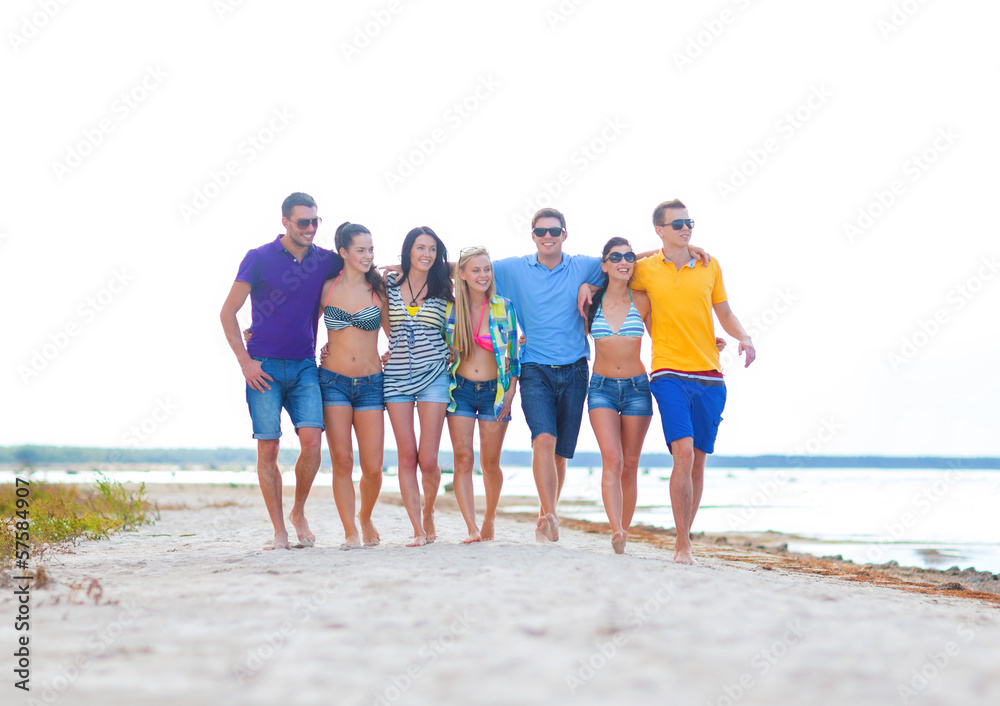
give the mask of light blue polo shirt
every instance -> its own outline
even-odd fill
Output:
[[[582,358],[589,358],[589,347],[585,332],[584,321],[577,309],[578,288],[585,282],[598,286],[603,283],[604,275],[601,269],[601,259],[597,257],[563,254],[561,263],[551,270],[538,262],[537,253],[531,255],[501,259],[493,262],[494,277],[499,295],[512,300],[519,323],[526,336],[526,342],[521,349],[521,363],[534,363],[552,365],[570,364]]]

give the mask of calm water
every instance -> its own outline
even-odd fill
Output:
[[[942,569],[955,565],[1000,573],[1000,524],[994,520],[1000,489],[1000,473],[993,471],[846,469],[708,469],[701,508],[695,523],[694,531],[721,532],[775,531],[794,535],[788,549],[820,555],[839,555],[856,562],[883,563],[893,559],[901,564]],[[559,514],[599,522],[607,521],[601,501],[600,469],[569,468]],[[640,469],[636,522],[668,528],[673,526],[668,484],[669,469]],[[120,482],[173,483],[227,483],[257,485],[255,471],[156,470],[108,472],[109,477]],[[535,488],[530,468],[506,467],[504,495],[535,496]],[[96,472],[51,471],[34,472],[33,481],[90,483],[99,478]],[[13,482],[15,473],[0,471],[0,482]],[[475,476],[476,494],[483,495],[481,477]],[[317,489],[329,486],[329,479],[317,478]],[[294,484],[293,473],[284,474],[285,484]],[[443,483],[451,482],[451,474],[445,474]],[[385,487],[395,489],[391,480]]]

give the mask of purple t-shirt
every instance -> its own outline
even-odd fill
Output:
[[[275,241],[249,251],[240,265],[235,281],[247,282],[251,286],[252,336],[246,347],[250,356],[300,360],[315,357],[321,292],[326,280],[337,275],[343,267],[343,260],[336,252],[311,245],[300,263],[281,243],[280,234]]]

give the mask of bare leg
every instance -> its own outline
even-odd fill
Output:
[[[621,418],[615,410],[597,408],[589,412],[591,423],[600,448],[602,460],[602,495],[606,512],[612,532],[612,544],[614,552],[618,554],[623,553],[627,539],[627,534],[622,525],[622,514],[623,502],[622,479],[623,457],[621,431]]]
[[[503,474],[500,465],[500,458],[503,441],[507,430],[508,422],[479,421],[480,437],[480,463],[483,473],[486,498],[486,509],[481,534],[483,540],[493,540],[495,533],[495,517],[503,482]]]
[[[675,563],[688,564],[695,564],[691,549],[690,533],[694,495],[692,477],[694,454],[692,437],[685,437],[671,442],[671,449],[673,456],[673,467],[670,480],[670,496],[676,531],[674,558]]]
[[[561,487],[557,471],[558,465],[555,452],[556,437],[550,434],[538,434],[532,443],[532,468],[540,503],[540,515],[536,528],[536,540],[542,542],[547,541],[558,541],[558,521],[556,510],[559,492]],[[565,470],[565,459],[561,461]]]
[[[622,527],[627,532],[631,525],[637,501],[637,472],[642,448],[652,417],[634,416],[621,416],[621,434],[623,454],[622,491],[623,498]]]
[[[359,484],[360,488],[361,504],[359,517],[364,546],[377,546],[380,541],[380,536],[372,521],[372,513],[380,492],[382,483],[382,469],[384,449],[384,413],[380,410],[354,412],[354,423],[355,433],[358,439],[359,453],[362,476]]]
[[[467,524],[468,538],[463,542],[468,543],[481,541],[482,537],[476,524],[472,475],[474,462],[473,440],[476,418],[452,415],[447,417],[448,426],[454,452],[454,490],[463,518]]]
[[[310,529],[304,513],[305,503],[320,466],[321,458],[321,447],[323,430],[313,427],[302,427],[297,430],[300,446],[300,453],[296,463],[295,471],[296,479],[294,502],[289,518],[296,530],[300,546],[312,546],[315,541],[315,536]]]
[[[386,404],[397,445],[399,485],[403,503],[413,527],[414,539],[407,546],[422,546],[426,544],[426,536],[421,519],[420,504],[420,489],[417,480],[417,447],[414,429],[414,405],[410,402]]]
[[[279,449],[279,439],[272,440],[258,440],[257,469],[259,483],[268,513],[274,529],[274,538],[271,544],[264,547],[265,550],[282,549],[288,549],[288,537],[283,517],[282,506],[282,483],[277,461]]]
[[[438,457],[442,432],[447,409],[447,403],[425,402],[417,402],[417,412],[420,423],[420,440],[418,450],[418,461],[424,494],[423,523],[427,543],[435,542],[436,536],[434,521],[434,505],[440,484],[441,474]]]
[[[692,487],[693,491],[691,516],[692,524],[700,506],[704,484],[704,475],[707,457],[706,453],[695,448],[692,470]]]
[[[333,493],[338,513],[344,529],[345,540],[343,548],[361,547],[361,540],[354,517],[356,497],[352,479],[353,461],[351,426],[353,419],[353,409],[348,406],[324,406],[324,419],[333,470]]]

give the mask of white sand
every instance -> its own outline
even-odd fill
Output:
[[[166,510],[156,524],[103,541],[81,543],[73,553],[47,556],[44,563],[59,585],[33,592],[31,699],[12,687],[11,671],[5,668],[2,703],[119,704],[604,704],[945,704],[1000,704],[1000,621],[995,607],[969,600],[929,597],[836,580],[745,568],[706,558],[698,568],[675,566],[663,550],[632,543],[626,556],[613,556],[607,536],[565,530],[559,545],[536,546],[530,524],[500,520],[495,542],[463,546],[464,525],[456,514],[438,511],[438,542],[420,550],[403,547],[411,532],[402,507],[379,503],[375,518],[384,542],[377,549],[338,551],[341,534],[329,488],[316,487],[306,509],[319,542],[313,549],[261,552],[270,529],[259,493],[190,487],[181,493],[152,490],[161,503],[182,501],[193,507],[235,498],[240,507]],[[0,648],[9,656],[16,638],[10,619],[0,629]],[[98,605],[84,595],[91,577],[102,589]],[[11,616],[12,588],[3,589],[4,614]]]

